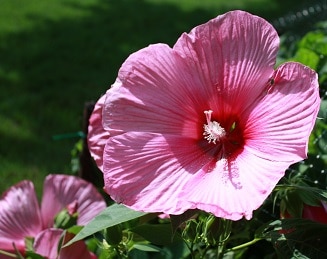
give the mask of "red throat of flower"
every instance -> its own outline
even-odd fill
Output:
[[[244,133],[240,124],[235,116],[230,115],[228,121],[225,120],[218,122],[212,118],[213,110],[205,110],[204,113],[206,117],[206,124],[203,125],[203,138],[208,141],[209,144],[214,144],[218,148],[214,154],[216,161],[222,159],[222,158],[230,160],[234,159],[242,148],[244,143]]]
[[[238,190],[242,186],[238,180],[239,176],[239,169],[237,165],[234,161],[242,147],[243,143],[243,133],[237,120],[235,116],[228,116],[229,120],[220,120],[219,119],[220,123],[215,120],[212,115],[213,111],[211,110],[205,110],[204,113],[206,117],[206,124],[203,125],[203,137],[211,147],[206,146],[206,153],[207,151],[213,158],[206,168],[207,172],[211,172],[216,166],[218,162],[223,165],[222,177],[227,181],[228,179]]]

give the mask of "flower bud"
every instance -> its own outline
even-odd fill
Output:
[[[71,215],[67,209],[64,209],[58,213],[55,218],[54,223],[54,227],[63,229],[67,229],[73,226],[77,225],[78,213],[79,212],[72,213]]]
[[[227,240],[231,232],[231,221],[226,219],[218,218],[212,215],[209,215],[205,220],[204,224],[203,225],[203,237],[206,243],[210,245],[216,245],[223,242]]]

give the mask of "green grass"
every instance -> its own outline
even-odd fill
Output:
[[[2,179],[0,183],[0,193],[21,179],[32,179],[40,192],[44,176],[50,173],[71,173],[70,164],[70,153],[77,139],[52,140],[53,135],[80,131],[82,127],[82,116],[84,102],[97,99],[114,81],[120,65],[129,54],[152,43],[163,42],[172,45],[181,33],[222,13],[232,9],[244,9],[271,20],[289,11],[301,1],[256,0],[220,0],[110,0],[49,0],[45,1],[35,0],[2,0],[0,4],[0,145],[0,167]]]

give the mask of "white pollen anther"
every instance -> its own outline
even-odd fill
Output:
[[[205,125],[203,126],[204,130],[203,134],[205,139],[210,143],[212,142],[212,143],[216,144],[216,142],[220,140],[224,137],[225,137],[226,133],[225,129],[222,127],[221,127],[219,123],[215,121],[211,121],[211,115],[213,111],[211,110],[207,110],[209,111],[204,111],[204,112],[206,116],[207,124],[203,124]]]

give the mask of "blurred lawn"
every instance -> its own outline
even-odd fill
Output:
[[[53,135],[80,131],[82,124],[83,102],[97,99],[114,81],[120,65],[129,54],[151,43],[162,42],[172,45],[181,33],[220,14],[233,9],[243,9],[272,20],[286,13],[304,1],[258,0],[200,0],[45,0],[1,0],[0,5],[0,147],[0,168],[1,172],[0,193],[15,183],[23,179],[31,179],[36,183],[37,191],[40,192],[44,176],[50,173],[71,173],[70,164],[70,153],[77,138],[55,141],[51,140]]]

